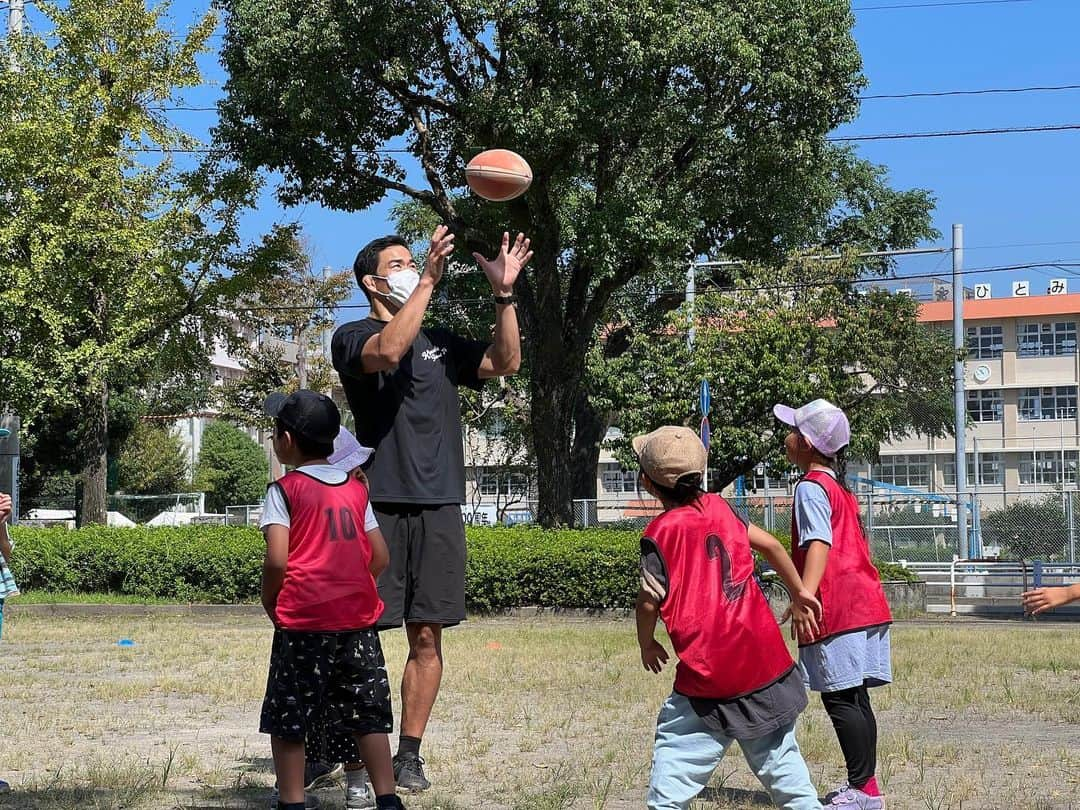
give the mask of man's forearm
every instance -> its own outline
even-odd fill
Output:
[[[494,343],[492,349],[492,364],[500,375],[515,374],[520,367],[521,357],[520,333],[516,310],[513,305],[496,304],[496,311]]]
[[[396,363],[406,353],[418,336],[435,285],[422,281],[404,305],[385,326],[379,334],[379,355]]]

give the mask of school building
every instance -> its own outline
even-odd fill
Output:
[[[1080,439],[1077,400],[1080,377],[1080,357],[1077,352],[1077,328],[1080,321],[1080,294],[1068,294],[1064,279],[1047,285],[1047,294],[1031,295],[1027,283],[1014,282],[1012,297],[989,298],[989,285],[977,285],[977,297],[964,301],[963,313],[968,352],[965,368],[965,389],[969,425],[966,433],[967,485],[989,509],[1046,492],[1076,488]],[[888,484],[936,492],[951,492],[955,486],[954,439],[912,436],[882,446],[880,462],[872,467],[872,478]],[[921,305],[920,320],[930,326],[952,330],[952,301],[934,301]]]

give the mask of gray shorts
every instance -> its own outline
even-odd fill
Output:
[[[376,626],[381,630],[397,627],[409,623],[427,623],[452,627],[465,619],[465,573],[466,551],[464,527],[460,506],[456,504],[432,505],[373,503],[373,509],[388,547],[390,563],[377,580],[379,594],[386,607]]]

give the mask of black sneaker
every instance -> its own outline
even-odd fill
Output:
[[[431,788],[431,783],[425,776],[423,768],[424,760],[418,755],[410,753],[399,753],[393,757],[393,769],[398,790],[407,793],[418,793]]]
[[[331,786],[340,780],[344,772],[342,764],[329,764],[317,761],[306,761],[304,774],[305,790],[312,791]]]

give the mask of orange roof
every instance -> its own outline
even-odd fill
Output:
[[[1024,297],[995,298],[982,300],[966,299],[963,305],[963,317],[965,321],[992,320],[1015,318],[1080,314],[1080,294],[1067,294]],[[919,322],[947,322],[953,319],[953,301],[948,301],[924,303],[920,305]]]

